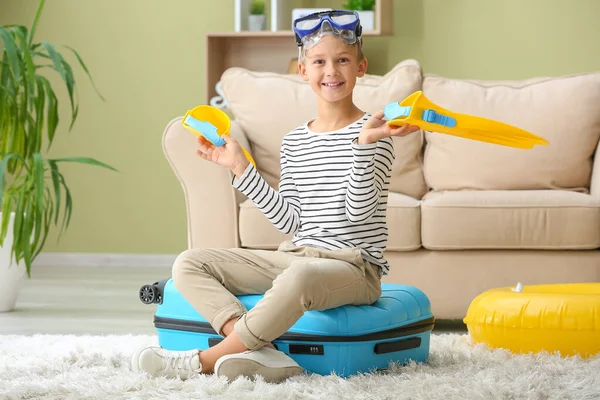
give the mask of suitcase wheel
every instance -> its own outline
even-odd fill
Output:
[[[159,290],[153,285],[145,285],[141,287],[139,293],[139,297],[142,303],[146,304],[161,303],[161,294]]]

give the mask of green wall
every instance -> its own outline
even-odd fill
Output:
[[[74,211],[71,227],[58,243],[52,234],[45,251],[128,253],[177,253],[186,247],[185,205],[181,188],[162,153],[161,138],[164,126],[171,118],[180,115],[192,105],[204,103],[203,60],[205,31],[233,30],[233,0],[211,1],[213,9],[207,12],[207,0],[150,1],[146,0],[52,0],[47,2],[36,39],[71,46],[78,50],[88,65],[105,102],[97,97],[83,74],[77,69],[81,105],[79,118],[72,132],[60,131],[51,156],[91,156],[115,166],[121,172],[115,173],[92,167],[69,167],[64,170],[74,196]],[[414,57],[421,62],[426,72],[459,78],[496,79],[513,79],[600,70],[600,53],[596,44],[600,34],[600,0],[565,0],[394,0],[394,37],[365,38],[365,51],[370,61],[370,73],[382,74],[400,60]],[[0,23],[31,23],[37,6],[36,0],[0,0]],[[305,2],[318,7],[341,3],[316,0]],[[69,119],[65,109],[63,121]]]

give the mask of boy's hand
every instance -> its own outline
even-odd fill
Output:
[[[230,169],[238,178],[242,175],[249,163],[239,143],[234,139],[224,134],[222,138],[226,143],[225,145],[217,147],[202,136],[197,137],[197,143],[199,144],[199,148],[196,152],[200,157],[206,160],[211,161],[217,164]]]
[[[392,136],[405,136],[411,133],[418,131],[420,127],[406,124],[399,127],[393,128],[386,124],[387,121],[384,117],[383,109],[374,114],[364,124],[358,139],[358,144],[369,144],[374,143],[381,139]]]

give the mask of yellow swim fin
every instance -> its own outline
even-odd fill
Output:
[[[196,136],[203,136],[214,145],[218,147],[225,145],[225,141],[221,138],[224,135],[230,136],[230,131],[231,121],[226,113],[219,109],[213,106],[201,105],[187,111],[182,120],[183,126]],[[242,148],[247,159],[256,167],[254,160],[246,149]]]
[[[500,145],[518,148],[530,149],[537,145],[545,145],[549,143],[544,139],[527,131],[505,123],[481,117],[449,111],[433,103],[425,97],[422,91],[417,91],[400,102],[395,102],[387,104],[384,109],[384,114],[388,125],[394,127],[408,124],[419,127],[423,130],[451,135],[463,138]]]

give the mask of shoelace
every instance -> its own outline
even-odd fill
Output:
[[[186,372],[188,377],[192,375],[195,371],[192,367],[191,363],[194,356],[193,354],[177,353],[175,354],[170,354],[165,357],[165,371],[171,369],[175,370],[178,377],[182,376],[180,372]]]

